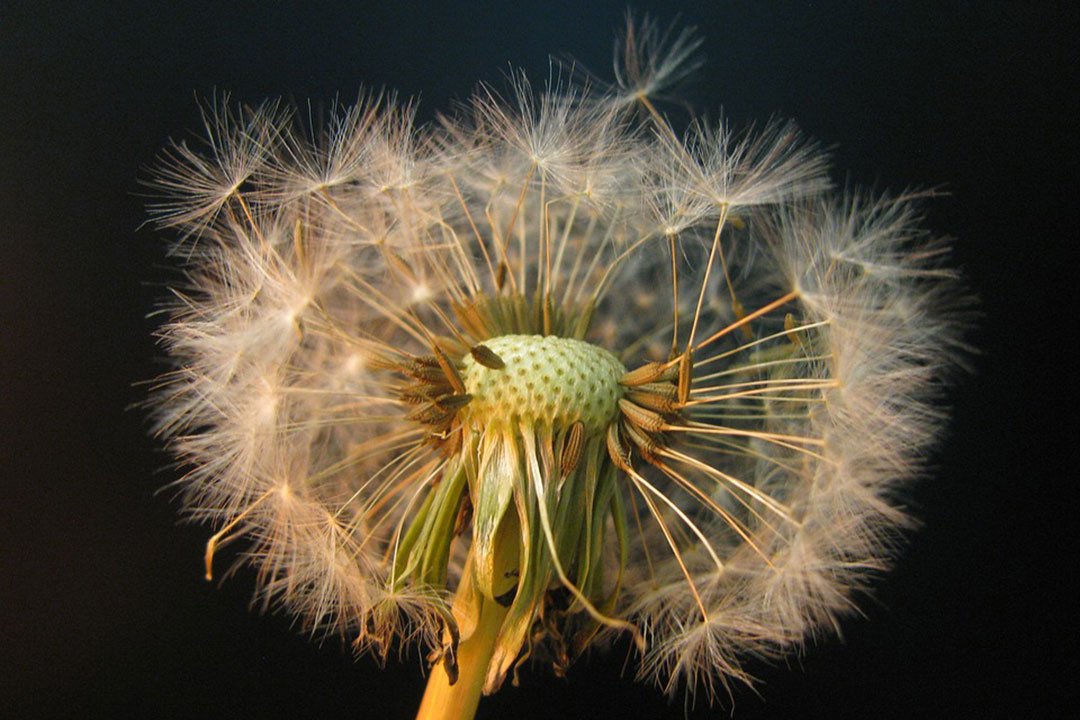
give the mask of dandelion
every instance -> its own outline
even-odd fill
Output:
[[[640,650],[640,676],[713,698],[731,679],[750,681],[742,660],[791,652],[854,608],[853,594],[888,563],[907,519],[896,490],[917,473],[944,418],[934,400],[958,341],[958,280],[945,264],[947,246],[919,230],[916,198],[833,192],[822,152],[788,124],[741,135],[699,121],[681,139],[651,101],[685,74],[698,42],[689,34],[663,35],[648,23],[629,32],[613,87],[553,82],[539,92],[515,76],[507,99],[485,87],[455,116],[417,127],[413,107],[376,93],[339,112],[326,130],[305,129],[277,105],[233,110],[221,99],[206,111],[207,149],[173,145],[156,175],[158,222],[179,236],[173,247],[186,278],[174,288],[160,339],[176,364],[155,388],[156,427],[188,471],[179,482],[189,515],[216,527],[206,549],[207,577],[219,549],[243,539],[263,605],[295,613],[311,631],[338,633],[379,658],[415,644],[427,651],[432,670],[419,717],[471,717],[482,694],[494,693],[530,659],[562,672],[587,649],[623,633]]]

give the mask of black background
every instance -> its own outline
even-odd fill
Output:
[[[219,587],[200,578],[205,528],[177,525],[176,503],[156,490],[175,477],[135,408],[145,391],[131,384],[162,370],[148,315],[169,276],[160,239],[148,228],[136,178],[166,140],[198,129],[196,98],[227,90],[246,103],[277,95],[299,103],[355,99],[361,84],[422,96],[422,118],[469,94],[478,80],[497,82],[512,63],[542,81],[550,54],[568,54],[607,77],[614,32],[622,25],[623,3],[574,1],[414,4],[386,2],[181,4],[116,2],[0,3],[0,335],[0,712],[22,717],[411,717],[422,691],[421,661],[414,655],[381,671],[371,660],[354,661],[341,641],[311,642],[291,629],[288,618],[249,613],[250,577],[245,574]],[[1076,3],[996,2],[719,2],[636,4],[668,22],[675,7],[704,34],[706,65],[683,95],[695,108],[715,116],[721,104],[737,127],[775,115],[792,119],[834,151],[837,179],[881,188],[938,187],[949,192],[928,205],[928,226],[956,239],[956,257],[982,301],[976,369],[955,391],[953,428],[937,457],[937,477],[916,487],[911,499],[924,523],[894,572],[862,603],[867,619],[850,618],[841,639],[826,640],[786,664],[750,666],[763,683],[734,693],[735,717],[1047,717],[1063,715],[1075,693],[1061,678],[1077,644],[1074,544],[1065,541],[1076,515],[1065,493],[1076,483],[1074,377],[1077,357],[1076,266],[1065,250],[1076,244],[1077,106]],[[537,669],[481,705],[480,718],[683,718],[683,704],[622,676],[622,647],[576,666],[564,680]],[[699,706],[689,717],[726,717],[730,709]]]

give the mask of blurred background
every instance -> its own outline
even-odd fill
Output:
[[[312,643],[281,617],[250,613],[251,576],[245,572],[220,586],[201,579],[206,528],[178,524],[177,503],[163,487],[177,475],[146,429],[142,385],[165,368],[152,337],[154,304],[172,275],[136,180],[168,139],[190,137],[201,125],[196,99],[227,91],[240,103],[278,97],[316,108],[355,100],[362,85],[420,97],[422,120],[518,66],[538,83],[548,75],[548,55],[571,57],[605,79],[626,5],[608,0],[525,2],[17,2],[0,1],[0,705],[10,717],[311,717],[412,718],[423,689],[423,661],[415,653],[381,670],[336,639]],[[866,617],[845,621],[842,638],[825,639],[785,664],[750,663],[757,691],[737,686],[725,706],[691,708],[633,680],[625,644],[580,663],[562,680],[537,667],[481,705],[479,718],[932,717],[1062,716],[1075,692],[1058,678],[1076,651],[1075,558],[1063,540],[1073,508],[1064,497],[1075,481],[1075,408],[1064,415],[1076,361],[1075,263],[1065,251],[1077,238],[1077,5],[1073,2],[712,2],[635,2],[633,9],[700,29],[705,64],[681,95],[691,107],[715,118],[721,107],[736,129],[774,116],[793,119],[834,153],[836,181],[883,189],[936,188],[948,193],[927,204],[927,227],[956,239],[955,259],[982,300],[974,372],[955,389],[953,429],[934,459],[935,477],[916,486],[910,503],[924,523],[897,566],[861,604]]]

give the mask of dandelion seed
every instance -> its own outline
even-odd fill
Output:
[[[224,99],[207,110],[205,154],[180,143],[165,155],[154,184],[167,195],[153,210],[162,225],[177,230],[187,280],[175,288],[161,339],[176,364],[155,391],[157,428],[189,470],[179,482],[190,515],[215,525],[205,563],[231,542],[246,538],[264,605],[296,613],[311,630],[339,633],[383,659],[394,647],[423,646],[433,666],[420,717],[471,717],[482,693],[494,693],[529,658],[562,671],[588,648],[622,633],[638,643],[641,676],[713,698],[730,680],[750,681],[741,658],[784,653],[837,622],[875,571],[886,567],[907,516],[894,502],[897,487],[916,474],[944,418],[934,403],[942,374],[960,345],[959,282],[944,263],[946,246],[917,230],[915,200],[831,192],[824,157],[786,124],[733,138],[726,127],[697,124],[680,140],[649,100],[692,68],[697,39],[686,33],[665,36],[648,24],[629,37],[613,90],[550,86],[538,93],[518,77],[509,104],[486,90],[460,116],[417,128],[412,107],[370,94],[334,119],[325,133],[300,131],[275,105],[232,112]]]

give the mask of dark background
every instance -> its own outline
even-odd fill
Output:
[[[478,80],[497,82],[512,63],[542,81],[549,53],[573,56],[606,78],[623,2],[382,3],[378,2],[181,4],[118,2],[0,3],[0,709],[14,717],[304,717],[411,718],[422,691],[421,661],[414,655],[381,671],[369,660],[354,661],[340,641],[309,642],[284,618],[248,612],[251,578],[245,574],[219,587],[201,580],[205,528],[177,525],[177,504],[158,490],[175,476],[155,442],[148,438],[137,385],[163,369],[147,315],[169,276],[160,238],[139,224],[146,218],[136,178],[166,140],[199,129],[196,98],[230,90],[235,100],[255,103],[268,96],[319,103],[356,98],[361,84],[422,96],[422,118],[469,94]],[[819,643],[788,664],[750,666],[763,683],[734,693],[735,717],[1053,717],[1076,703],[1062,672],[1076,652],[1076,554],[1065,538],[1076,513],[1064,495],[1075,482],[1075,404],[1067,405],[1077,360],[1076,265],[1064,251],[1076,243],[1077,123],[1077,3],[766,2],[678,2],[683,22],[701,28],[706,64],[683,97],[714,117],[721,103],[737,127],[775,115],[796,119],[809,134],[835,149],[836,179],[882,188],[939,187],[950,193],[928,204],[928,226],[956,239],[956,257],[982,301],[976,368],[951,395],[956,408],[951,432],[937,457],[937,477],[916,487],[911,500],[924,523],[897,567],[844,626],[844,637]],[[621,676],[625,647],[582,663],[563,680],[537,669],[481,706],[479,718],[682,718],[683,703]],[[728,709],[699,707],[689,717],[727,716]],[[669,21],[667,4],[636,3]]]

